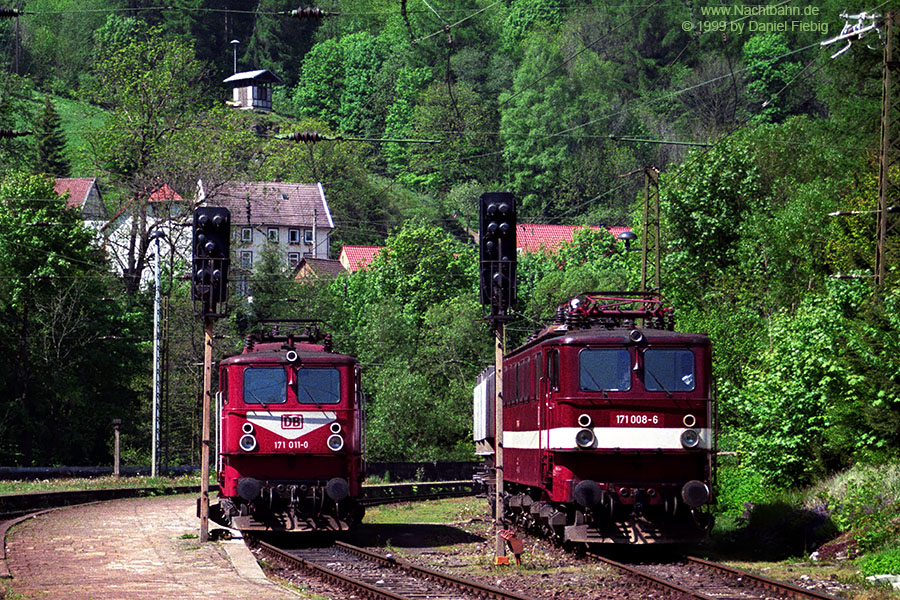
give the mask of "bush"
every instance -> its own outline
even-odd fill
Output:
[[[830,515],[832,520],[841,531],[850,531],[862,551],[874,551],[892,544],[900,534],[900,461],[883,465],[856,465],[850,469],[834,476],[809,491],[805,504],[824,508]]]
[[[778,490],[769,485],[764,484],[762,475],[742,465],[720,465],[717,474],[717,488],[716,492],[717,504],[717,512],[722,515],[737,517],[746,511],[748,504],[761,504],[773,502],[778,495]]]
[[[900,548],[891,548],[870,554],[860,558],[857,562],[858,567],[863,575],[867,576],[883,574],[900,574]]]

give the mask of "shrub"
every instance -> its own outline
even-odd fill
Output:
[[[900,574],[900,548],[889,548],[878,552],[872,553],[860,558],[857,562],[858,567],[864,576],[868,576],[882,574]]]
[[[864,551],[875,551],[893,542],[900,534],[900,463],[896,462],[884,465],[856,465],[850,469],[834,476],[809,491],[806,502],[807,506],[816,505],[827,510],[832,520],[841,531],[851,531],[860,549]]]

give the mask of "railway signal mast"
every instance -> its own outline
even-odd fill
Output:
[[[495,340],[495,446],[494,450],[495,514],[495,564],[508,564],[505,549],[505,540],[501,536],[504,518],[502,497],[503,491],[503,381],[504,323],[513,318],[510,313],[516,304],[516,273],[517,269],[516,226],[516,201],[513,194],[503,192],[483,193],[479,200],[479,246],[480,302],[490,310],[485,318],[492,323]]]
[[[193,214],[192,245],[192,284],[191,293],[195,314],[204,320],[204,365],[202,407],[201,474],[201,495],[199,504],[200,528],[200,542],[208,542],[210,430],[209,423],[212,368],[212,338],[215,319],[227,315],[228,272],[230,265],[230,210],[219,207],[198,207]]]

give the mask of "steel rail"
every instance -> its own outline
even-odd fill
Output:
[[[306,571],[327,581],[362,592],[367,598],[390,600],[409,600],[404,597],[342,574],[315,563],[290,554],[266,542],[259,542],[258,547],[261,553],[267,557]]]
[[[352,554],[376,563],[381,566],[395,568],[457,590],[468,592],[479,597],[495,600],[533,600],[532,598],[476,582],[467,580],[410,563],[406,561],[341,542],[335,542],[334,546],[347,553]],[[371,598],[394,600],[408,600],[408,598],[337,572],[283,550],[265,542],[259,542],[258,547],[265,556],[297,567],[321,577],[328,581],[359,590]]]
[[[476,593],[483,597],[498,600],[531,600],[531,598],[495,587],[464,579],[411,563],[401,559],[386,556],[339,541],[334,544],[343,550],[369,559],[386,566],[392,565],[414,574],[448,585],[457,589]]]
[[[44,492],[27,492],[19,494],[0,494],[0,521],[9,519],[41,509],[76,505],[92,502],[134,497],[142,497],[161,494],[175,494],[198,493],[200,489],[199,485],[179,486],[131,487],[123,488],[106,488]],[[473,495],[477,492],[473,481],[448,481],[446,482],[423,482],[396,484],[362,485],[363,498],[361,500],[366,506],[416,500]],[[218,485],[210,484],[210,491],[218,490]]]
[[[779,581],[699,558],[686,555],[685,559],[690,563],[697,564],[716,571],[748,580],[755,586],[782,593],[792,598],[823,600],[841,600],[834,596],[821,592],[804,588],[785,582]]]
[[[587,553],[585,556],[591,559],[599,561],[634,576],[652,583],[667,590],[674,591],[696,600],[717,600],[716,598],[660,578],[636,568],[593,553]]]

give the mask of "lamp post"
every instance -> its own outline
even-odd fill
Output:
[[[121,419],[116,418],[112,420],[112,424],[114,432],[114,460],[113,473],[115,478],[120,478],[120,431]]]
[[[239,40],[233,38],[230,42],[233,47],[233,72],[237,74],[237,48],[240,42]]]
[[[626,252],[632,252],[631,243],[637,239],[636,234],[631,231],[624,231],[618,234],[617,239],[622,240],[624,244]],[[634,251],[638,251],[641,249],[634,249]]]
[[[149,240],[155,240],[154,283],[154,312],[152,392],[152,428],[151,451],[151,477],[157,477],[159,439],[160,377],[160,307],[161,303],[160,282],[161,249],[160,240],[165,235],[162,231],[156,230],[149,236]]]

